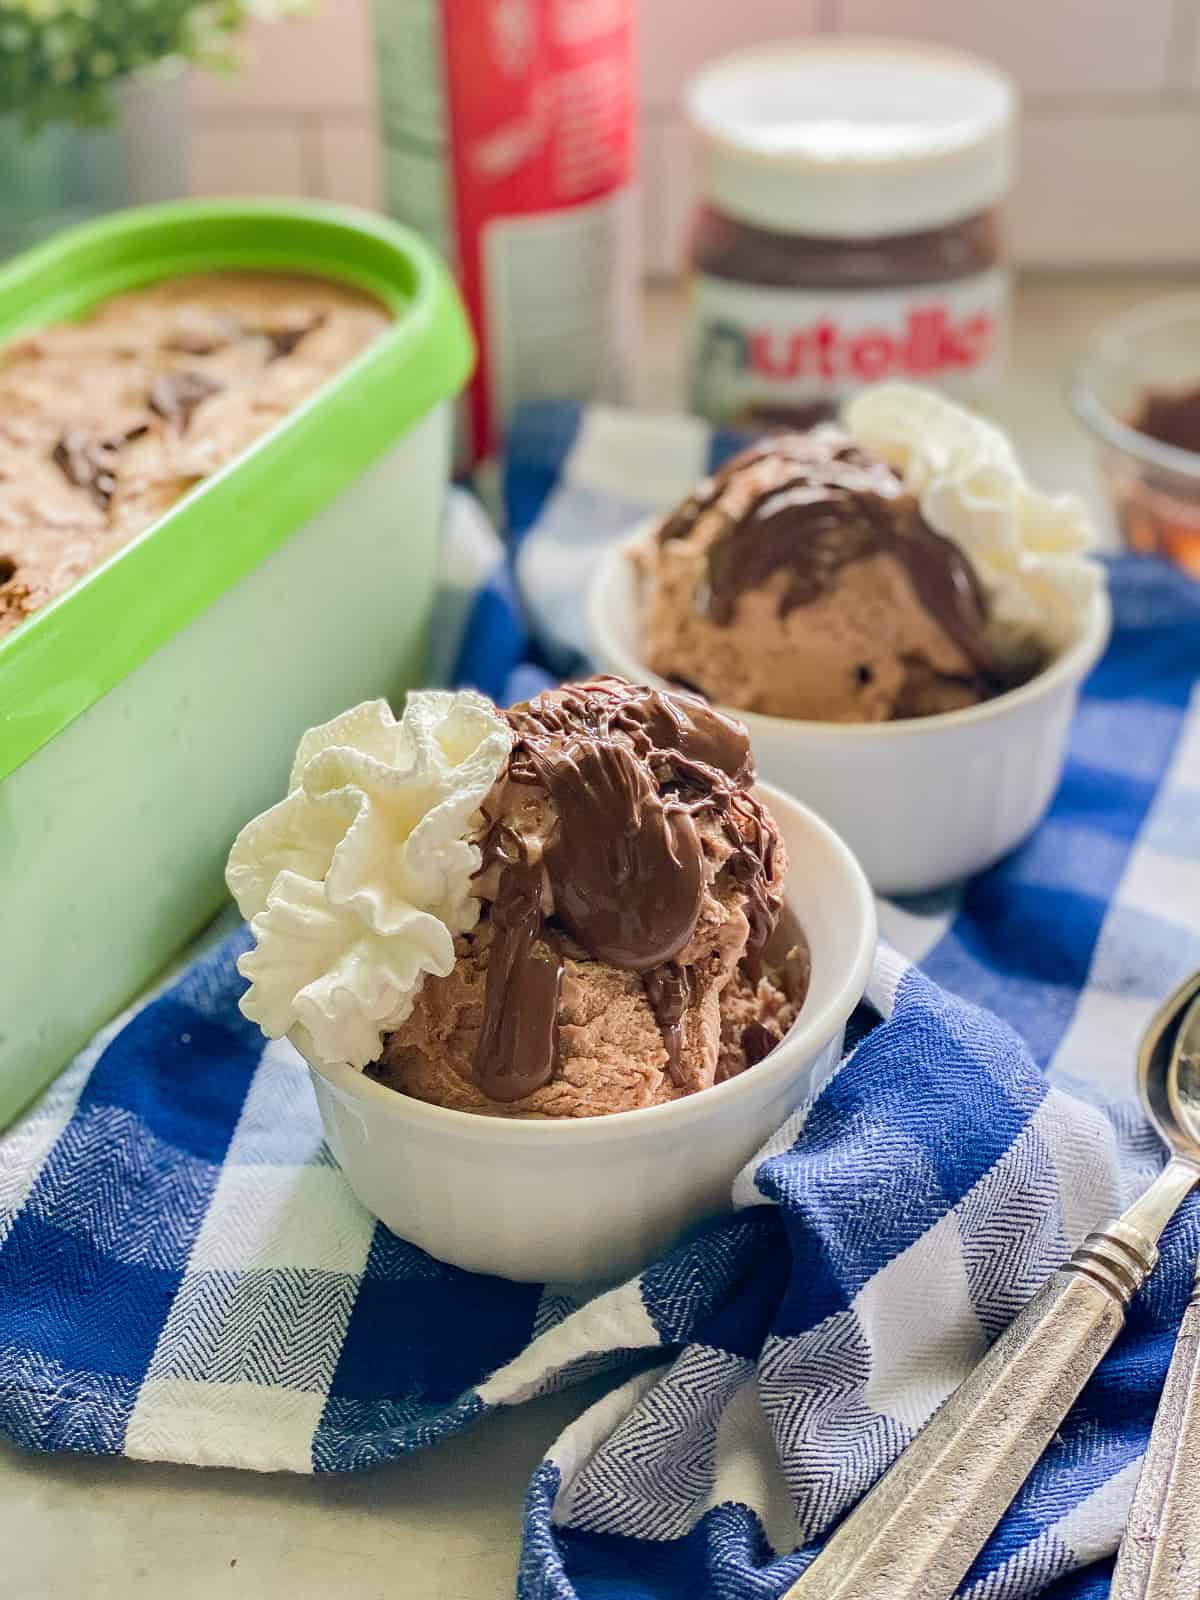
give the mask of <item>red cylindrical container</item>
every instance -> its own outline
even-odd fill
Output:
[[[515,404],[538,398],[621,398],[633,345],[637,275],[633,190],[634,111],[633,0],[374,0],[389,210],[434,238],[455,266],[478,338],[480,358],[464,419],[464,457],[470,461],[491,453]]]

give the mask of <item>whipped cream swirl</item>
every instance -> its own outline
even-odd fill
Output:
[[[1005,659],[1019,659],[1040,647],[1058,651],[1073,641],[1095,593],[1103,585],[1103,569],[1086,553],[1096,545],[1095,531],[1083,505],[1074,495],[1049,495],[1030,486],[1006,437],[998,428],[930,390],[901,383],[887,383],[864,391],[846,404],[842,422],[857,443],[888,463],[918,500],[924,521],[936,532],[954,541],[970,559],[991,601],[990,633],[994,647]]]
[[[454,937],[475,925],[481,908],[471,886],[482,855],[475,839],[484,825],[480,807],[507,760],[514,736],[488,700],[472,692],[412,692],[399,722],[383,699],[364,703],[302,736],[285,799],[245,826],[229,855],[225,879],[257,942],[237,968],[251,982],[240,1009],[272,1039],[289,1034],[305,1056],[321,1065],[346,1061],[360,1070],[379,1056],[384,1036],[408,1016],[426,974],[448,976],[454,964]]]

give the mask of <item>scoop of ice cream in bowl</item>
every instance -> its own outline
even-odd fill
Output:
[[[738,1170],[837,1065],[846,1021],[864,991],[876,939],[871,891],[849,850],[824,822],[792,799],[758,784],[746,726],[697,697],[603,676],[555,690],[503,712],[473,692],[416,692],[398,721],[384,701],[363,704],[302,738],[285,799],[242,829],[229,857],[227,880],[255,940],[238,965],[249,984],[241,1009],[271,1037],[289,1037],[308,1063],[330,1146],[360,1200],[395,1232],[455,1265],[526,1280],[611,1280],[646,1263],[690,1226],[729,1205]]]
[[[682,686],[746,721],[764,777],[811,804],[843,834],[882,893],[914,893],[936,888],[990,865],[1020,842],[1043,816],[1059,779],[1078,688],[1108,640],[1109,612],[1102,567],[1088,554],[1095,540],[1081,505],[1070,496],[1041,494],[1028,483],[1006,437],[997,428],[931,391],[890,383],[865,391],[848,404],[840,424],[768,436],[736,455],[667,515],[608,553],[596,571],[588,603],[593,653],[600,667],[660,686]]]

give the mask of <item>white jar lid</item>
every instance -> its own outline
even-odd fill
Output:
[[[1008,191],[1012,168],[1012,134],[1018,97],[1011,79],[994,67],[965,53],[892,40],[790,42],[731,55],[702,70],[687,87],[686,110],[703,139],[705,193],[722,214],[775,232],[834,238],[882,237],[943,227],[991,207]]]

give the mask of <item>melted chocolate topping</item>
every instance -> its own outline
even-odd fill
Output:
[[[724,772],[739,788],[753,784],[755,774],[748,733],[744,726],[714,711],[703,697],[687,692],[664,693],[644,691],[625,703],[618,713],[614,726],[629,734],[642,733],[653,749],[676,752],[689,761]]]
[[[692,813],[680,804],[662,802],[647,764],[626,745],[573,735],[564,746],[540,751],[531,743],[528,754],[558,811],[558,825],[545,853],[556,915],[569,932],[595,959],[641,973],[667,962],[686,945],[696,928],[704,886],[704,855]]]
[[[668,1072],[675,1087],[683,1087],[684,1081],[682,1070],[683,1018],[695,995],[694,969],[668,963],[644,975],[646,994],[659,1026],[668,1058]]]
[[[755,1065],[774,1049],[780,1039],[760,1021],[753,1021],[744,1028],[741,1035],[741,1045],[749,1066]]]
[[[765,458],[781,458],[792,467],[787,476],[757,495],[739,517],[730,517],[709,548],[707,611],[714,623],[730,625],[740,596],[782,572],[788,576],[778,601],[781,616],[826,594],[845,565],[876,555],[888,555],[902,564],[923,607],[983,677],[1003,683],[1007,677],[987,639],[988,604],[975,570],[956,545],[930,528],[890,466],[858,448],[846,435],[829,428],[810,434],[795,433],[766,439],[735,457],[659,528],[661,542],[688,535],[699,515],[715,506],[732,478]]]
[[[539,792],[554,816],[541,854],[511,820],[489,818],[481,870],[500,869],[490,916],[495,932],[488,972],[483,1027],[474,1063],[476,1081],[493,1100],[515,1100],[552,1079],[556,1057],[556,1020],[565,934],[596,960],[640,974],[662,1032],[672,1079],[679,1085],[683,1018],[695,991],[695,974],[677,959],[695,933],[706,887],[706,856],[697,821],[703,814],[716,817],[732,851],[726,867],[744,891],[751,933],[747,955],[753,972],[780,914],[781,892],[774,882],[775,832],[759,803],[745,790],[755,776],[746,730],[695,697],[633,686],[618,678],[603,677],[539,697],[505,714],[515,735],[506,781]]]
[[[506,1102],[524,1097],[548,1081],[557,1049],[557,1011],[563,966],[560,953],[542,937],[542,873],[534,866],[520,860],[507,865],[501,877],[499,893],[490,910],[494,937],[488,968],[483,1026],[476,1059],[476,1078],[494,1100]],[[479,1064],[488,1063],[486,1077]]]
[[[765,438],[739,452],[697,485],[696,489],[658,526],[657,537],[661,544],[690,535],[698,517],[716,503],[727,484],[742,470],[776,453],[788,455],[789,445],[803,436],[795,434],[787,434],[774,438]]]

